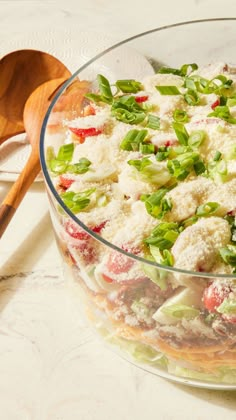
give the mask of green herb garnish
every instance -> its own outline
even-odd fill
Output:
[[[125,80],[117,80],[116,83],[116,87],[124,93],[136,93],[142,90],[142,84],[139,82],[133,79],[129,79]]]

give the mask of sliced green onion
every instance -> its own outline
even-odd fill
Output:
[[[219,161],[221,159],[222,153],[220,151],[216,151],[216,152],[213,158],[213,161]]]
[[[153,245],[160,249],[161,251],[165,249],[170,249],[173,245],[179,234],[180,233],[179,226],[177,223],[170,223],[164,222],[166,223],[161,223],[155,228],[154,229],[149,237],[144,240],[145,243],[149,245]]]
[[[96,189],[92,188],[79,193],[72,192],[74,191],[68,191],[61,194],[61,197],[64,202],[69,209],[75,213],[76,213],[82,210],[87,207],[90,203],[90,201],[89,197],[90,197],[92,193],[94,193]]]
[[[60,174],[65,173],[68,165],[68,163],[57,159],[52,159],[49,163],[50,170],[54,173],[56,174]]]
[[[181,93],[177,87],[175,86],[155,86],[157,90],[158,90],[161,95],[180,95]]]
[[[133,96],[129,96],[125,96],[119,97],[114,100],[112,104],[111,111],[111,113],[116,119],[125,123],[132,124],[138,124],[142,122],[146,118],[146,114],[142,107],[136,102],[134,97]]]
[[[80,161],[79,162],[72,165],[68,165],[67,170],[67,172],[77,174],[82,174],[87,172],[88,171],[91,164],[91,160],[90,162],[87,158],[82,158],[78,160]]]
[[[194,164],[193,167],[196,174],[197,175],[203,174],[206,170],[206,167],[203,161],[200,160]]]
[[[206,132],[202,130],[196,130],[191,133],[188,139],[188,145],[193,148],[198,147],[202,144],[206,137]]]
[[[69,143],[60,147],[59,151],[58,152],[57,159],[63,161],[70,162],[73,156],[74,150],[74,143]]]
[[[215,110],[206,116],[211,117],[216,117],[224,120],[229,123],[234,124],[236,124],[236,118],[233,117],[230,113],[229,107],[225,105],[226,106],[218,106],[214,109]]]
[[[143,142],[148,133],[148,131],[144,129],[142,130],[133,129],[128,132],[122,141],[120,145],[120,149],[128,151],[132,151],[139,150],[139,144]]]
[[[148,120],[146,125],[147,127],[155,130],[159,130],[160,128],[160,118],[157,116],[152,114],[148,114]]]
[[[236,300],[234,299],[225,299],[221,304],[221,305],[217,307],[217,312],[224,314],[231,315],[236,315]]]
[[[110,103],[112,102],[113,96],[110,85],[109,81],[102,75],[98,73],[97,78],[99,86],[100,94],[102,97],[103,98]]]
[[[184,94],[184,98],[187,103],[191,106],[195,106],[199,104],[200,103],[200,99],[196,91],[194,90],[188,89],[186,93]]]
[[[229,107],[231,107],[236,106],[236,97],[231,97],[227,99],[226,105]],[[220,105],[222,105],[221,103]]]
[[[178,69],[167,67],[163,67],[159,69],[157,73],[164,74],[172,74],[181,76],[185,76],[189,73],[193,71],[198,69],[198,65],[195,63],[191,63],[193,64],[186,64],[182,65],[180,69]]]
[[[206,217],[213,214],[217,211],[220,206],[217,202],[208,202],[204,204],[197,207],[196,211],[196,215],[199,217]]]
[[[197,309],[191,306],[189,306],[182,304],[171,304],[173,305],[165,306],[160,310],[164,313],[164,314],[172,316],[176,318],[180,319],[184,318],[189,320],[192,319],[196,318],[200,313],[201,312]]]
[[[133,79],[128,79],[126,80],[117,80],[116,83],[117,88],[121,90],[124,93],[136,93],[142,90],[142,84],[139,82]]]
[[[160,146],[158,149],[158,150],[156,154],[156,160],[158,161],[162,161],[168,158],[170,154],[170,148],[165,146]]]
[[[228,264],[234,266],[232,267],[236,267],[236,246],[232,245],[228,245],[227,247],[224,247],[219,250],[219,252],[223,260]]]
[[[180,144],[183,145],[187,145],[188,143],[189,134],[188,133],[184,125],[184,124],[178,122],[174,122],[173,121],[172,126],[178,139]]]
[[[155,152],[155,147],[154,145],[150,143],[146,144],[140,143],[139,145],[139,149],[140,153],[145,154],[151,154]]]
[[[141,195],[140,200],[144,202],[147,211],[152,217],[156,218],[160,218],[165,214],[162,214],[164,210],[165,213],[169,210],[171,209],[171,205],[170,201],[168,209],[166,205],[165,206],[165,210],[162,206],[163,199],[165,195],[169,190],[166,188],[160,188],[158,191],[150,195],[149,194],[145,195]]]
[[[188,117],[186,111],[179,109],[175,109],[174,113],[173,114],[173,118],[175,122],[179,122],[181,123],[186,122],[188,121]]]

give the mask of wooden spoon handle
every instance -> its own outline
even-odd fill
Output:
[[[15,212],[22,200],[27,191],[40,171],[40,164],[38,156],[34,154],[31,154],[28,161],[23,170],[15,182],[10,189],[8,193],[2,203],[0,207],[0,238],[1,238],[13,216]]]

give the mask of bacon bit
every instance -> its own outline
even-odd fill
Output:
[[[81,144],[85,142],[86,137],[90,136],[94,136],[98,135],[102,133],[102,129],[97,128],[93,127],[87,128],[83,128],[69,127],[69,130],[79,138],[77,139]]]
[[[211,106],[212,110],[213,110],[218,106],[220,105],[220,101],[218,98]]]
[[[74,181],[74,179],[68,178],[62,175],[61,175],[59,179],[59,187],[60,187],[64,190],[66,190],[71,186]]]
[[[148,100],[148,96],[137,96],[136,95],[135,100],[137,103],[142,103]]]
[[[83,112],[83,116],[97,115],[96,114],[95,108],[92,105],[88,105],[84,108]]]

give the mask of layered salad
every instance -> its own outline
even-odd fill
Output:
[[[107,340],[123,348],[141,363],[164,369],[173,374],[208,381],[236,384],[236,130],[236,68],[224,63],[213,63],[200,68],[195,62],[176,68],[161,67],[157,73],[140,80],[133,79],[110,81],[102,75],[98,74],[96,87],[91,91],[89,85],[83,99],[80,115],[63,119],[63,141],[56,147],[51,145],[46,148],[48,170],[56,190],[64,204],[89,230],[84,229],[59,206],[57,210],[57,227],[58,242],[72,274],[74,283],[86,298],[87,314]]]

